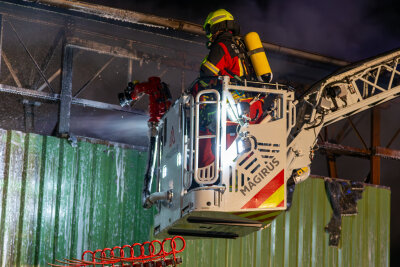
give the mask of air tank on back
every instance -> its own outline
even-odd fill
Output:
[[[244,38],[245,44],[248,50],[249,55],[254,69],[259,80],[266,82],[270,82],[272,79],[272,72],[266,55],[259,36],[256,32],[251,32],[246,34]]]

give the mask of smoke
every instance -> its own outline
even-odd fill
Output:
[[[113,114],[105,114],[105,112],[99,112],[86,115],[82,115],[82,112],[76,112],[71,120],[71,132],[77,135],[92,137],[104,140],[106,140],[135,145],[141,147],[147,147],[148,143],[148,138],[147,134],[148,130],[147,123],[148,115],[135,115],[127,113]]]

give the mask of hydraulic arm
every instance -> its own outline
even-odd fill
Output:
[[[334,73],[316,84],[298,100],[295,103],[298,108],[297,124],[292,131],[288,141],[288,155],[287,160],[288,174],[293,170],[307,166],[311,163],[312,157],[312,151],[317,141],[317,137],[322,127],[323,127],[392,99],[400,95],[400,72],[399,67],[400,53],[399,49],[348,66]]]

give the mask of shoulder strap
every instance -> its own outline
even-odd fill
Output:
[[[217,43],[221,46],[225,53],[226,54],[230,55],[230,54],[225,44],[221,42]]]
[[[248,53],[248,51],[245,44],[243,40],[240,36],[234,36],[232,39],[232,40],[237,46],[240,52],[239,55],[238,55],[244,67],[245,71],[245,75],[247,80],[251,80],[254,79],[255,75],[255,72],[249,56]]]

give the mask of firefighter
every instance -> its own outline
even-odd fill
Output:
[[[251,81],[271,81],[272,74],[262,46],[258,47],[249,52],[245,43],[246,40],[254,48],[254,44],[262,45],[257,33],[251,33],[248,38],[247,34],[244,40],[240,36],[240,28],[230,13],[224,9],[219,9],[210,13],[207,17],[203,26],[205,32],[208,39],[207,46],[210,51],[203,61],[200,68],[200,81],[192,89],[193,95],[206,88],[218,88],[217,81],[211,77],[220,76],[228,76],[232,79],[240,82],[244,79]],[[263,99],[254,99],[254,96],[247,95],[243,92],[231,92],[236,101],[248,103],[249,107],[251,123],[258,123],[262,118],[263,111],[262,108],[264,102]],[[215,111],[213,106],[204,105],[200,113],[200,134],[210,135],[214,133],[212,126],[215,122]],[[199,151],[199,166],[203,167],[211,164],[214,160],[213,147],[209,139],[204,139],[200,141],[200,145],[203,149]],[[236,126],[232,126],[232,133],[227,129],[228,135],[236,133]],[[258,62],[252,62],[254,56],[258,56]],[[229,146],[234,137],[226,143]],[[259,38],[254,42],[254,34]],[[253,68],[253,63],[256,63],[257,68]],[[259,60],[260,54],[264,60]]]
[[[239,36],[240,32],[240,28],[230,13],[223,9],[218,9],[218,10],[211,12],[206,19],[203,28],[208,39],[207,46],[210,50],[209,54],[206,57],[201,64],[200,73],[200,77],[209,76],[215,76],[226,75],[232,78],[240,79],[244,77],[247,79],[254,79],[254,74],[248,57],[245,53],[245,47],[243,42]]]
[[[195,87],[194,94],[200,89],[212,87],[209,81],[214,81],[206,78],[210,76],[228,76],[234,80],[241,81],[244,79],[252,81],[270,81],[272,77],[272,73],[260,40],[258,34],[254,32],[247,34],[243,40],[240,36],[240,28],[230,13],[224,9],[219,9],[208,14],[204,23],[203,28],[208,39],[207,47],[211,50],[203,61],[200,68],[200,86]],[[233,98],[240,102],[244,101],[253,104],[250,109],[252,114],[259,114],[251,118],[253,122],[259,121],[262,114],[261,107],[264,100],[260,100],[261,103],[255,103],[252,96],[247,95],[242,92],[232,92]]]
[[[207,39],[207,47],[210,51],[203,61],[200,68],[200,78],[199,83],[192,88],[194,96],[201,90],[212,87],[218,87],[216,79],[211,77],[226,75],[234,79],[240,80],[244,77],[251,80],[251,69],[245,66],[249,61],[244,52],[245,48],[244,43],[239,40],[240,28],[230,13],[224,9],[219,9],[210,13],[207,17],[203,26]],[[215,113],[214,106],[207,105],[203,105],[200,114],[200,135],[207,135],[215,133],[211,126],[215,124]],[[199,167],[207,166],[215,160],[214,153],[215,148],[210,139],[200,139],[200,146],[202,148],[199,152]]]

